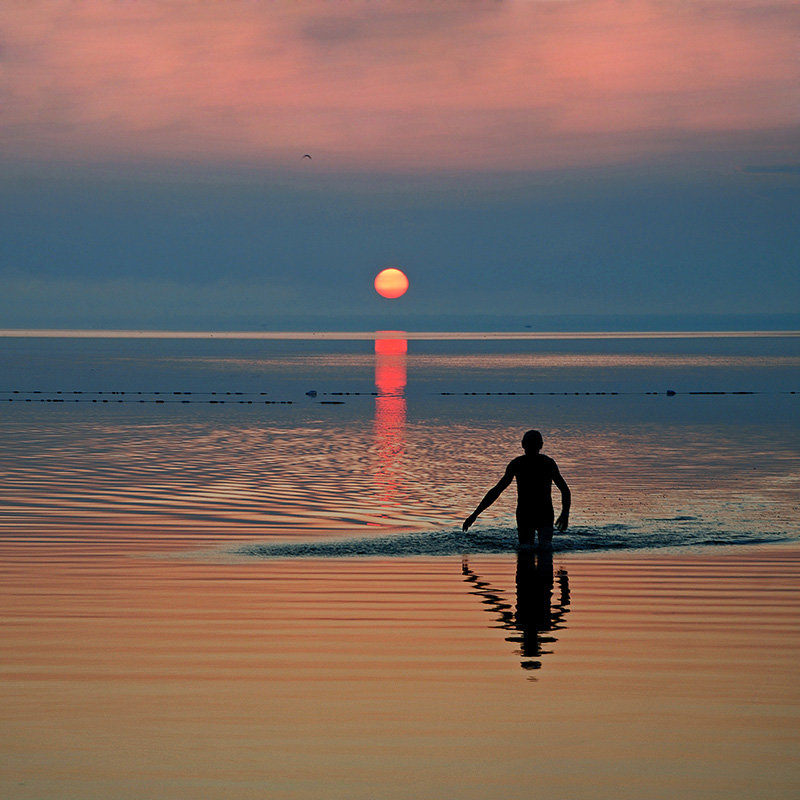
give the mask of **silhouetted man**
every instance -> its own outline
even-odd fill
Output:
[[[514,459],[509,463],[501,480],[488,492],[475,510],[463,523],[463,530],[467,531],[481,512],[493,504],[515,477],[517,482],[518,496],[516,515],[519,541],[522,546],[534,546],[537,532],[540,547],[551,547],[554,527],[554,512],[551,496],[551,486],[554,482],[561,493],[562,511],[555,523],[555,527],[561,532],[568,528],[571,493],[554,460],[540,453],[543,443],[541,434],[535,430],[529,430],[523,435],[522,444],[525,454]]]

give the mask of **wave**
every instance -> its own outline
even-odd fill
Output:
[[[261,543],[240,548],[237,553],[264,558],[326,558],[447,556],[477,553],[515,553],[519,549],[515,528],[492,528],[463,533],[460,529],[451,529],[403,533],[373,537],[355,536],[344,538],[285,543]],[[712,525],[703,525],[700,521],[690,529],[685,528],[686,516],[669,520],[680,524],[676,527],[641,528],[620,523],[578,528],[553,536],[553,551],[560,552],[639,550],[684,547],[709,547],[764,544],[786,541],[794,537],[784,532],[720,531]]]

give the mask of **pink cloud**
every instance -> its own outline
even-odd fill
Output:
[[[199,3],[146,0],[125,3],[7,2],[1,7],[0,144],[6,154],[26,157],[238,161],[264,167],[291,163],[306,151],[316,153],[315,168],[430,168],[523,169],[582,163],[601,163],[695,147],[799,127],[800,67],[796,54],[800,9],[794,0],[702,0],[696,3],[594,0],[487,3]]]

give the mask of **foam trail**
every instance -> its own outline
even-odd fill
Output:
[[[376,537],[351,537],[318,541],[282,543],[262,543],[239,548],[238,553],[265,558],[289,558],[306,557],[323,558],[444,556],[474,553],[515,553],[517,549],[516,529],[497,529],[463,532],[459,529],[451,529],[395,534]],[[752,545],[781,541],[791,538],[787,533],[717,530],[714,526],[683,517],[664,521],[674,523],[670,525],[637,528],[632,525],[615,524],[572,529],[554,537],[553,548],[556,552],[571,552],[609,550],[635,550],[670,547],[698,547]],[[687,521],[695,523],[687,527]]]

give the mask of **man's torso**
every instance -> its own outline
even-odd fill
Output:
[[[518,493],[517,514],[532,518],[544,524],[552,524],[554,514],[551,496],[551,485],[557,470],[555,463],[551,458],[542,454],[531,455],[527,454],[514,459],[509,465],[516,480]]]

